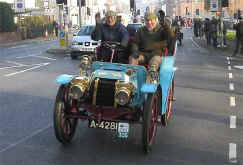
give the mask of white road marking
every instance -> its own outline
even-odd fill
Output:
[[[21,45],[22,46],[9,47],[12,49],[20,48],[28,46],[26,45]]]
[[[20,59],[30,57],[41,55],[41,53],[37,54],[35,54],[24,56],[19,56],[15,58]]]
[[[22,66],[23,64],[13,61],[7,61],[5,62],[17,65]]]
[[[30,57],[34,57],[46,59],[52,60],[56,60],[56,59],[48,57],[42,56],[38,56],[42,54],[36,54],[38,55],[33,55],[23,56],[15,57],[19,59]]]
[[[196,47],[201,48],[193,39],[191,36],[192,43],[193,42]]]
[[[232,66],[238,69],[243,69],[243,66]]]
[[[30,66],[37,65],[35,64],[31,65],[22,65],[12,66],[4,67],[0,68],[0,70],[8,69],[21,67]]]
[[[38,64],[35,66],[31,68],[26,69],[21,71],[16,72],[4,75],[4,76],[8,77],[21,73],[35,69],[39,68],[43,66],[49,65],[51,63],[41,63],[43,64]]]
[[[231,66],[228,66],[228,70],[231,70]]]
[[[229,162],[232,163],[237,163],[237,147],[235,143],[229,143]]]
[[[19,140],[16,142],[11,144],[4,148],[0,150],[0,153],[4,152],[16,146],[21,143],[22,143],[27,140],[44,131],[52,126],[50,123],[48,126],[38,130],[34,132],[30,135],[25,137],[24,138]]]
[[[236,116],[230,116],[230,128],[236,128]]]
[[[230,97],[230,106],[232,107],[236,106],[236,104],[235,97]]]
[[[229,79],[232,79],[233,78],[233,74],[231,73],[229,73]]]
[[[23,64],[20,65],[10,66],[0,68],[0,70],[8,69],[15,68],[25,67],[34,66],[41,65],[39,64],[31,64],[29,65]],[[41,64],[43,64],[42,62]]]
[[[232,83],[229,84],[229,88],[232,92],[234,89],[234,84]]]
[[[56,59],[48,57],[42,56],[33,56],[36,57],[43,58],[43,59],[56,60]]]

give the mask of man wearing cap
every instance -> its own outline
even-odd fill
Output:
[[[127,45],[129,40],[129,35],[124,25],[121,24],[116,21],[117,17],[115,12],[113,11],[107,11],[106,15],[105,16],[105,21],[103,24],[100,20],[100,16],[98,12],[95,16],[96,22],[96,27],[94,31],[91,36],[93,40],[101,40],[101,42],[107,41],[120,42],[121,44],[124,48],[128,46]],[[110,56],[111,52],[108,48],[102,47],[101,48],[101,56],[105,58]],[[119,53],[118,56],[125,56],[124,55],[124,53]],[[125,61],[125,57],[123,58],[121,57],[121,59]]]
[[[148,67],[149,71],[153,72],[157,72],[160,66],[162,60],[161,56],[166,48],[168,49],[169,55],[172,55],[173,47],[174,34],[172,31],[172,36],[170,36],[169,29],[160,25],[158,22],[158,20],[157,16],[153,13],[149,13],[145,15],[145,26],[140,28],[135,35],[134,41],[132,44],[132,53],[129,58],[129,63],[132,64],[137,65],[141,63],[149,64],[148,65]]]

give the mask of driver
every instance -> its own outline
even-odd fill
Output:
[[[101,40],[101,42],[107,41],[118,42],[120,43],[122,47],[126,48],[129,40],[129,35],[124,25],[121,24],[116,21],[117,17],[115,12],[110,10],[109,12],[108,10],[105,16],[105,21],[102,23],[100,19],[100,15],[98,12],[95,16],[96,22],[96,26],[91,36],[93,40]],[[109,60],[108,58],[109,58],[111,54],[111,50],[108,48],[101,46],[100,52],[100,56],[102,56],[97,58],[99,58]],[[118,52],[118,56],[121,61],[123,61],[125,57],[124,53],[120,52]]]
[[[158,19],[156,15],[153,13],[147,13],[145,16],[145,26],[140,28],[137,32],[135,36],[134,41],[132,44],[132,53],[129,57],[129,63],[135,65],[142,64],[140,63],[148,64],[148,69],[151,74],[151,76],[156,75],[161,63],[162,59],[162,54],[167,47],[169,55],[172,55],[173,47],[172,43],[173,44],[174,34],[169,28],[168,26],[163,26],[158,23]]]

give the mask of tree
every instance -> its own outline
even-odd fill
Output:
[[[10,5],[4,2],[0,2],[0,31],[4,32],[8,32],[15,31],[16,29],[16,24],[15,26],[14,21],[13,10],[12,10]]]

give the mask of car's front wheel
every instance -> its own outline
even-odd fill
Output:
[[[145,153],[149,153],[152,149],[152,147],[157,129],[157,120],[159,112],[160,107],[160,98],[159,91],[158,91],[154,93],[149,93],[145,102],[143,113],[143,144]]]
[[[67,89],[64,85],[61,85],[57,93],[54,109],[54,121],[53,119],[54,124],[54,128],[56,137],[61,143],[66,144],[70,143],[75,133],[76,127],[77,127],[78,119],[72,118],[67,118],[66,115],[65,111],[67,107],[66,108],[65,93]]]

